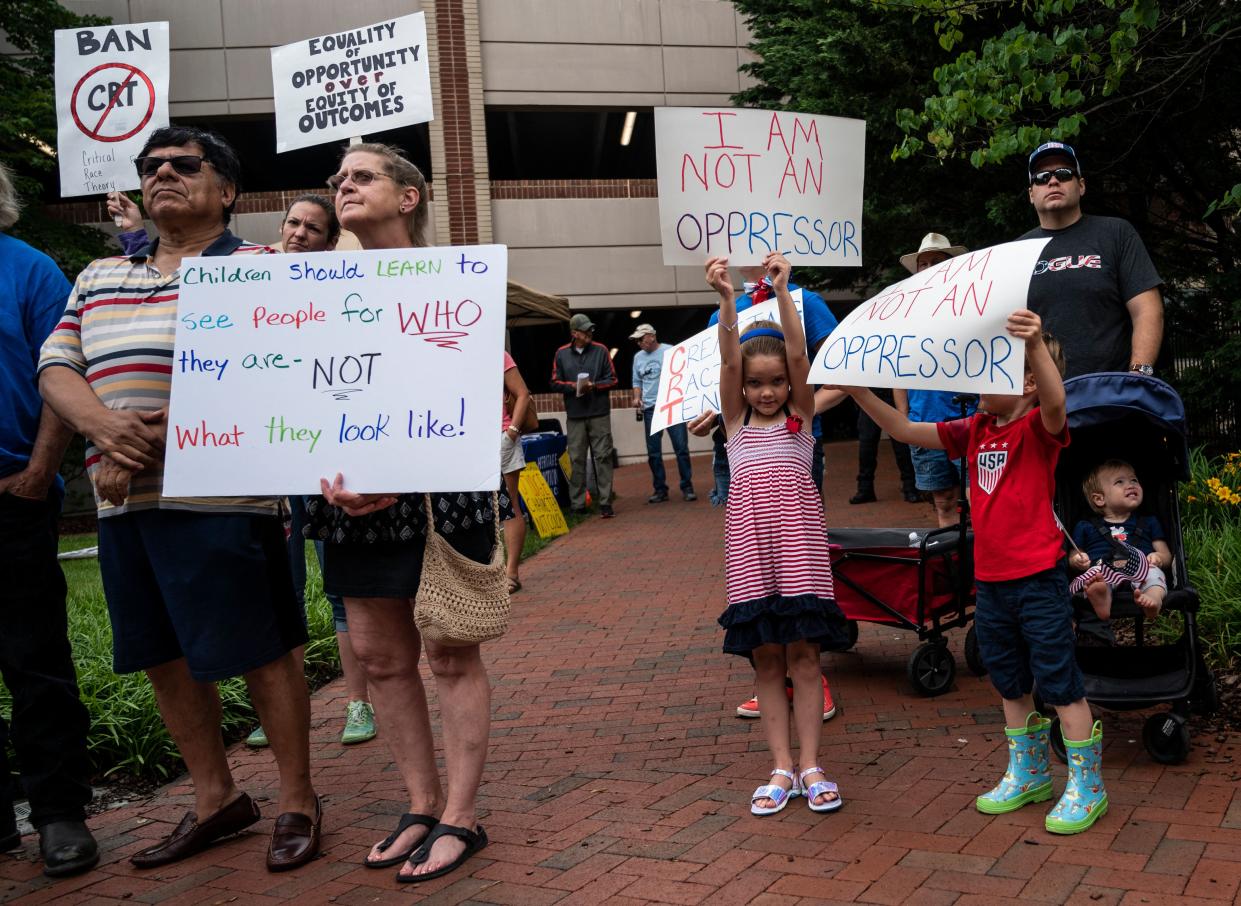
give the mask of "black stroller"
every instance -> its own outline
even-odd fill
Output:
[[[1128,589],[1116,589],[1111,621],[1132,622],[1132,644],[1099,647],[1078,645],[1075,655],[1084,675],[1087,701],[1109,710],[1140,710],[1168,704],[1172,707],[1148,718],[1143,729],[1143,742],[1152,759],[1165,764],[1181,763],[1191,750],[1187,718],[1189,712],[1210,713],[1219,703],[1214,677],[1205,665],[1196,621],[1199,599],[1186,574],[1176,484],[1190,478],[1183,403],[1171,386],[1157,379],[1123,372],[1083,375],[1065,382],[1071,443],[1061,456],[1057,472],[1057,507],[1062,523],[1071,530],[1078,520],[1092,516],[1081,490],[1082,479],[1095,465],[1111,457],[1131,462],[1145,491],[1141,512],[1159,518],[1175,561],[1167,572],[1168,590],[1160,620],[1180,620],[1180,636],[1169,645],[1150,642],[1145,619]],[[1050,732],[1054,750],[1062,762],[1066,756],[1058,724]],[[1079,613],[1089,612],[1089,605],[1080,597],[1073,602]]]

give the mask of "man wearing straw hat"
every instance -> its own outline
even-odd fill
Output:
[[[958,522],[957,504],[960,494],[960,461],[950,459],[944,450],[924,448],[910,445],[909,449],[918,491],[930,494],[938,525],[941,528]],[[947,421],[962,416],[961,407],[953,402],[955,395],[952,391],[910,390],[898,388],[893,391],[895,407],[912,421],[921,422]],[[900,262],[912,275],[968,251],[964,246],[954,245],[942,234],[932,232],[925,235],[918,249],[900,257]],[[969,415],[974,409],[971,404],[964,414]]]

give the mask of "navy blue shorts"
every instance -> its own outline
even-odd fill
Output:
[[[994,582],[978,580],[975,622],[980,654],[994,686],[1004,699],[1017,700],[1030,693],[1036,684],[1043,700],[1049,705],[1067,705],[1082,699],[1085,693],[1082,675],[1076,661],[1072,608],[1065,565],[1061,563],[1050,569],[1024,578]]]
[[[273,661],[307,641],[304,617],[296,600],[282,524],[277,516],[154,510],[146,510],[99,519],[99,560],[113,635],[114,669],[118,674],[140,671],[185,657],[192,677],[204,683],[241,675]]]

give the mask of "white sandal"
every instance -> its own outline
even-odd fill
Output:
[[[800,795],[800,790],[797,777],[794,773],[780,769],[776,769],[771,772],[771,777],[780,776],[786,778],[791,781],[791,788],[787,790],[777,784],[769,784],[758,787],[753,794],[751,801],[751,814],[758,816],[764,816],[777,813],[784,809],[790,799]],[[756,805],[757,801],[764,798],[770,799],[776,803],[774,807],[763,808]]]
[[[835,811],[844,805],[836,783],[825,780],[812,783],[808,787],[804,786],[806,776],[816,773],[826,775],[821,766],[814,766],[799,773],[799,784],[803,785],[802,789],[810,809],[817,813],[823,813]],[[817,805],[815,800],[820,796],[831,792],[837,797]]]

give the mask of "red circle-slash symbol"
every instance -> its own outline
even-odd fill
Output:
[[[91,69],[78,81],[71,96],[70,109],[74,121],[80,130],[91,139],[103,142],[117,142],[126,140],[141,131],[152,117],[155,105],[155,90],[151,79],[143,72],[130,64],[119,62],[103,63]],[[136,78],[141,80],[147,86],[149,102],[146,110],[139,123],[121,135],[104,135],[101,130],[108,116],[117,104],[123,89]],[[88,79],[106,69],[121,69],[125,74],[123,80],[118,83],[101,115],[93,128],[87,126],[79,116],[77,105],[79,92]]]

